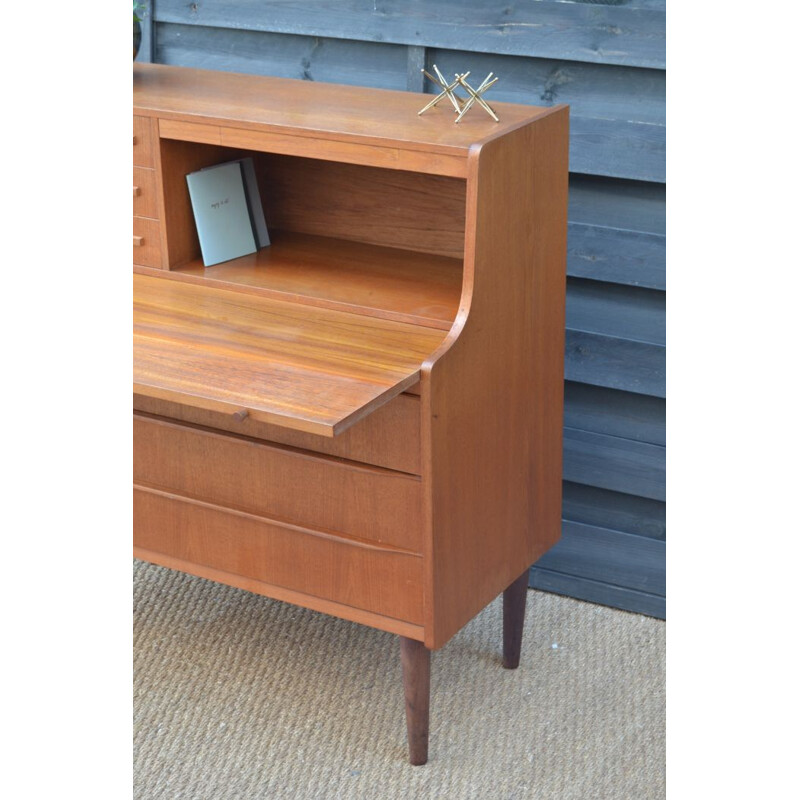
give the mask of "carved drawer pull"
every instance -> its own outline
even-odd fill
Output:
[[[234,413],[232,415],[237,421],[241,422],[248,417],[249,413],[247,409],[242,409]]]
[[[138,247],[143,246],[144,242],[144,237],[135,235],[133,237],[133,246]]]
[[[140,195],[141,191],[140,187],[136,186],[133,186],[133,196],[135,197]]]

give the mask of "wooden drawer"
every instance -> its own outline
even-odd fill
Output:
[[[133,166],[133,214],[140,217],[159,218],[156,192],[156,174],[154,169]]]
[[[133,263],[146,266],[161,267],[160,236],[160,226],[158,220],[135,216],[133,220]]]
[[[133,116],[133,164],[139,166],[150,167],[154,167],[155,163],[154,152],[154,139],[152,131],[152,122],[149,117]]]
[[[420,475],[420,402],[417,396],[402,393],[333,439],[289,429],[247,418],[241,421],[230,415],[136,394],[134,398],[134,410],[291,446],[416,475]]]
[[[419,553],[421,549],[422,508],[421,481],[417,477],[276,445],[270,445],[258,440],[134,414],[134,482],[230,508],[330,533],[343,535]]]
[[[172,564],[176,561],[190,572],[194,564],[224,573],[216,577],[234,585],[243,583],[229,576],[240,576],[263,585],[244,584],[269,596],[281,596],[273,587],[279,587],[417,625],[422,624],[422,558],[412,554],[384,549],[292,527],[247,514],[147,488],[135,488],[134,493],[134,536],[136,551],[141,557]],[[306,602],[311,606],[357,620],[358,615]]]

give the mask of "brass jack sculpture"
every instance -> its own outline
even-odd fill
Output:
[[[423,75],[442,90],[429,103],[418,112],[419,116],[446,98],[450,101],[457,115],[455,120],[458,124],[470,108],[477,102],[495,121],[499,122],[498,116],[482,96],[499,79],[490,72],[476,90],[466,80],[470,73],[469,71],[462,74],[455,73],[455,80],[448,82],[434,63],[433,67],[436,77],[422,68]],[[460,87],[469,94],[467,98],[462,98],[454,92],[455,87]]]

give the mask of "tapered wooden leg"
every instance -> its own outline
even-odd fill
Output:
[[[515,669],[519,666],[528,584],[529,572],[527,568],[503,593],[503,666],[508,669]]]
[[[403,674],[409,755],[411,765],[424,765],[428,757],[430,689],[430,651],[421,642],[400,636],[402,670]]]

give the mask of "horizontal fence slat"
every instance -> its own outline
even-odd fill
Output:
[[[565,480],[657,500],[665,500],[665,447],[571,428],[565,428],[563,437],[564,457],[563,476]]]
[[[536,589],[564,595],[589,602],[608,606],[662,619],[666,618],[666,601],[664,597],[551,571],[533,566],[530,573],[529,586]]]
[[[567,281],[566,316],[566,327],[570,330],[578,330],[652,344],[665,345],[665,323],[666,313],[664,292],[635,287],[614,285],[588,280],[574,278]]]
[[[636,182],[572,174],[569,187],[568,275],[596,280],[662,290],[666,289],[665,240],[665,187],[661,184]]]
[[[656,539],[664,540],[666,533],[666,510],[664,502],[580,484],[563,481],[563,519],[606,528]]]
[[[156,62],[179,66],[354,85],[362,85],[385,89],[406,90],[408,78],[407,48],[397,45],[341,40],[324,40],[311,36],[289,36],[241,30],[180,25],[159,24],[156,33]]]
[[[566,333],[565,376],[567,380],[665,398],[665,346],[651,344],[567,329]]]
[[[568,241],[567,272],[568,276],[663,290],[666,288],[666,270],[665,239],[663,235],[615,229],[570,222],[568,226]]]
[[[449,51],[429,50],[428,57],[447,76],[469,69],[477,82],[491,71],[499,78],[487,95],[485,99],[542,106],[564,103],[570,104],[570,168],[571,172],[638,180],[663,182],[665,177],[665,80],[662,72],[543,59],[538,57],[492,56],[465,50]]]
[[[648,181],[666,182],[665,145],[665,130],[663,126],[576,116],[570,121],[570,150],[569,163],[571,172]]]
[[[665,596],[665,543],[657,540],[573,522],[563,521],[561,540],[535,563],[537,567],[652,594]]]
[[[666,190],[664,184],[643,182],[573,174],[569,182],[569,218],[572,222],[596,226],[665,235],[665,218]]]
[[[428,56],[448,76],[467,70],[471,71],[473,81],[478,82],[489,72],[493,72],[499,80],[484,96],[498,100],[542,106],[550,106],[561,103],[569,104],[573,123],[576,118],[628,122],[664,128],[665,122],[665,76],[663,72],[594,64],[582,64],[560,59],[545,59],[534,53],[524,56],[495,56],[478,53],[463,48],[458,50],[429,49]]]
[[[219,0],[215,2],[187,3],[183,0],[159,0],[155,5],[156,19],[167,22],[241,28],[287,34],[298,34],[347,39],[357,38],[373,41],[512,55],[526,55],[661,69],[665,68],[665,9],[663,3],[595,3],[537,0],[533,2],[493,4],[480,0],[440,0],[434,4],[403,0],[275,0],[265,5],[262,0]]]
[[[657,445],[665,445],[665,399],[566,381],[565,386],[565,426]]]
[[[492,71],[501,78],[486,99],[547,106],[562,102],[570,104],[570,170],[577,173],[662,182],[665,178],[665,88],[662,72],[513,56],[489,56],[475,52],[434,50],[428,52],[428,61],[437,64],[447,76],[456,71],[472,70],[478,77]],[[195,25],[160,23],[157,32],[157,61],[172,64],[386,88],[405,89],[408,85],[408,48],[396,44],[368,42]],[[446,113],[435,108],[429,113]]]
[[[435,63],[448,78],[456,72],[471,71],[475,81],[492,71],[499,79],[486,95],[487,99],[541,106],[551,106],[561,103],[569,103],[573,128],[577,119],[593,120],[653,128],[656,134],[663,134],[664,122],[665,83],[663,73],[644,70],[583,64],[532,57],[489,56],[464,50],[452,51],[418,49],[414,52],[426,51],[426,61]],[[335,52],[366,52],[391,54],[399,51],[408,56],[408,48],[401,45],[352,39],[334,39],[311,35],[269,33],[239,29],[235,27],[210,27],[161,22],[158,27],[161,44],[171,40],[172,46],[205,51],[208,55],[241,49],[242,53],[228,52],[229,57],[251,62],[259,60],[266,65],[276,61],[272,49],[276,47],[285,63],[287,55],[304,52],[307,43],[319,50],[331,49]],[[321,73],[316,79],[333,83],[333,78]],[[438,90],[427,82],[429,93]]]

